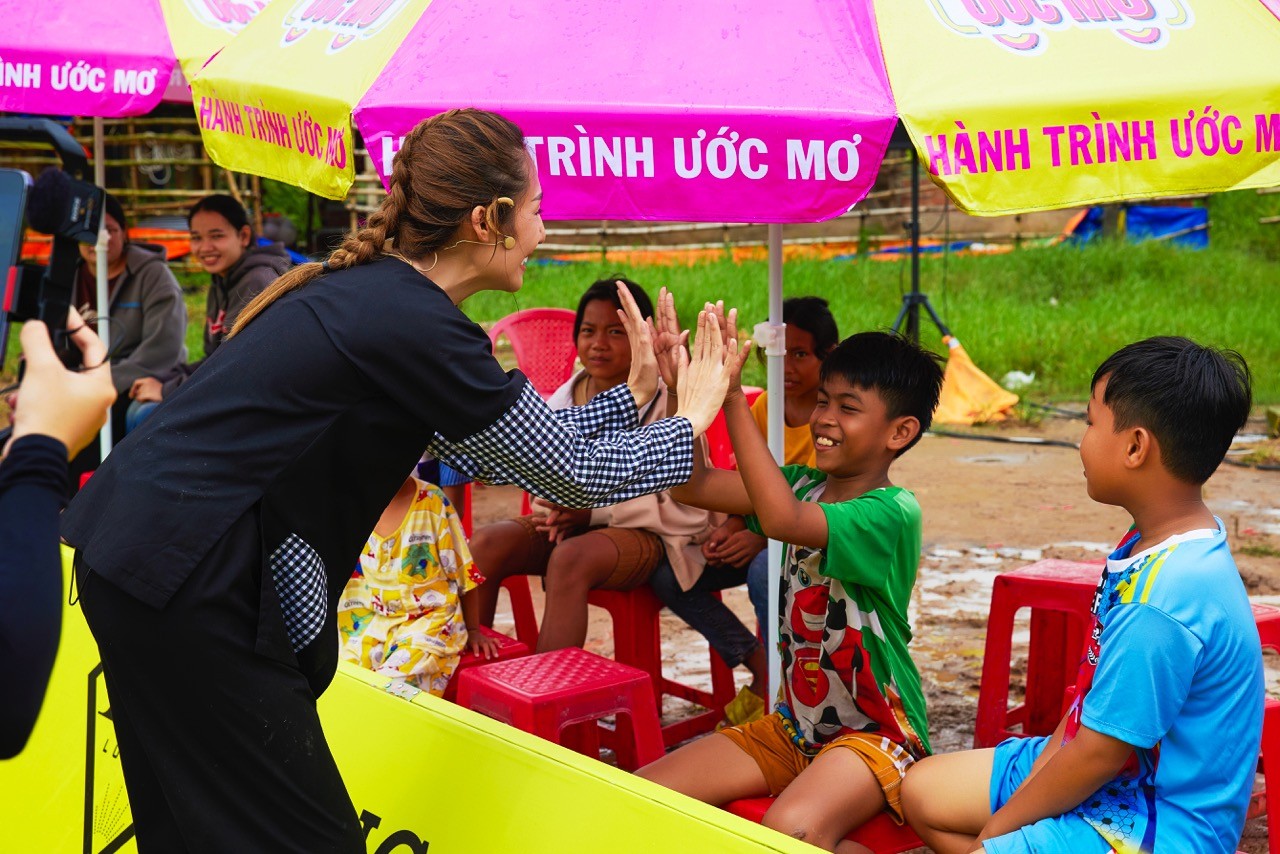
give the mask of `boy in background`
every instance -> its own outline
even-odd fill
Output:
[[[929,846],[939,852],[1194,852],[1235,852],[1252,788],[1260,741],[1264,686],[1260,644],[1248,598],[1227,545],[1224,527],[1203,503],[1202,486],[1218,466],[1251,409],[1249,369],[1238,354],[1203,347],[1183,338],[1159,337],[1129,345],[1108,358],[1095,373],[1080,453],[1090,498],[1125,508],[1135,524],[1108,560],[1094,600],[1094,628],[1079,673],[1074,703],[1051,737],[1009,739],[994,748],[932,757],[910,770],[904,788],[904,807],[911,825]]]
[[[776,465],[743,397],[740,384],[741,353],[724,406],[739,471],[709,470],[697,462],[688,484],[671,490],[673,497],[686,504],[746,516],[757,531],[785,542],[780,641],[783,669],[777,710],[762,719],[713,734],[641,769],[640,776],[717,806],[739,798],[778,795],[763,824],[828,850],[862,850],[842,838],[885,808],[901,823],[898,791],[905,769],[928,753],[926,710],[918,673],[906,650],[911,634],[906,614],[921,554],[921,514],[914,495],[889,481],[889,466],[928,429],[943,376],[937,358],[895,335],[872,332],[851,336],[834,349],[823,363],[817,402],[810,420],[818,467]],[[673,340],[674,312],[668,301],[659,307],[665,340]],[[731,311],[727,330],[736,333],[736,318]]]

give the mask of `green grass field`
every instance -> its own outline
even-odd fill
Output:
[[[1036,373],[1036,383],[1023,395],[1037,401],[1085,399],[1092,371],[1106,355],[1129,341],[1156,334],[1179,334],[1240,351],[1252,366],[1258,403],[1280,403],[1280,225],[1259,225],[1258,217],[1280,215],[1280,196],[1242,192],[1219,195],[1210,200],[1211,248],[1198,252],[1158,243],[1098,242],[1088,246],[1021,250],[1001,256],[924,256],[921,266],[922,288],[980,367],[997,379],[1012,369]],[[767,266],[761,262],[737,264],[728,260],[687,266],[631,267],[586,263],[566,265],[531,264],[519,295],[483,293],[462,306],[474,320],[488,324],[518,309],[539,306],[573,307],[584,288],[595,280],[622,274],[639,282],[654,296],[662,285],[674,291],[682,318],[688,322],[704,300],[722,299],[738,309],[749,325],[767,316]],[[909,287],[909,258],[898,261],[799,261],[785,265],[785,294],[827,297],[844,334],[889,326],[898,312],[902,292]],[[193,359],[202,354],[203,292],[189,292],[188,346]],[[938,334],[926,323],[924,341],[941,350]],[[761,385],[764,371],[754,364],[747,380]],[[182,277],[193,284],[204,280],[198,277]]]

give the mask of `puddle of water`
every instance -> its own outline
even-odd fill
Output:
[[[957,457],[955,462],[991,465],[1023,465],[1030,459],[1028,454],[986,454],[984,455]]]

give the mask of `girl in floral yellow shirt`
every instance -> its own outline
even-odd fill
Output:
[[[459,518],[440,488],[410,476],[390,503],[371,534],[339,604],[340,657],[384,675],[401,679],[437,696],[442,696],[464,648],[490,658],[497,646],[478,631],[478,607],[472,591],[484,579],[475,569]]]

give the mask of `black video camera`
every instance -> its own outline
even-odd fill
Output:
[[[0,169],[0,275],[5,276],[0,324],[0,358],[6,352],[10,323],[38,319],[47,324],[56,350],[70,367],[79,362],[79,351],[65,336],[67,311],[73,298],[80,245],[97,242],[105,197],[104,190],[89,182],[89,166],[83,150],[65,128],[49,120],[0,117],[0,139],[48,143],[59,155],[63,168],[46,170],[33,184],[28,173],[14,169]],[[24,216],[34,230],[53,236],[52,251],[47,267],[19,264],[22,242]]]

